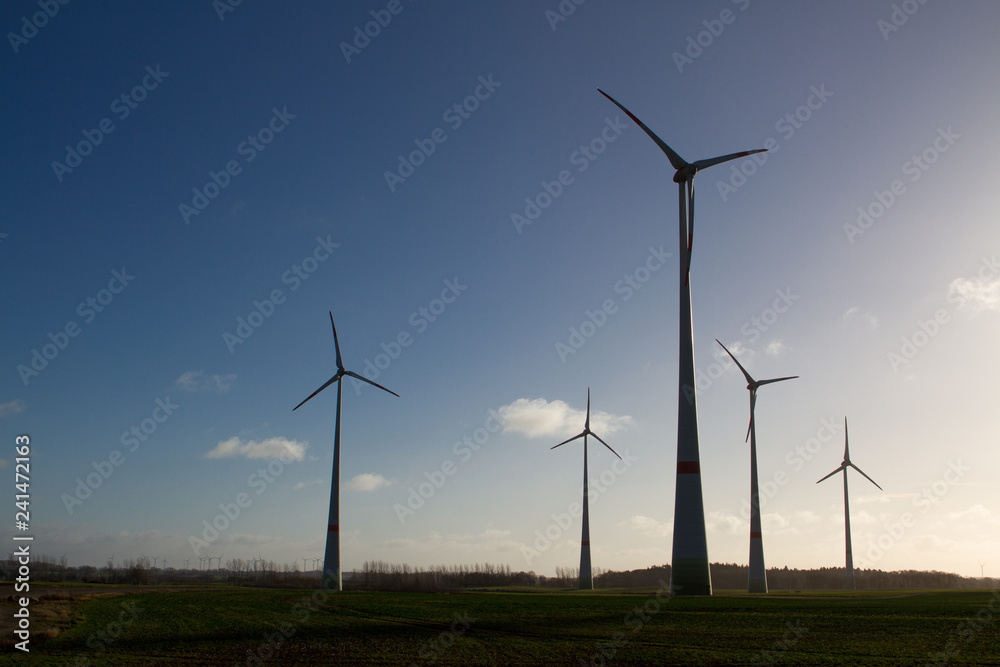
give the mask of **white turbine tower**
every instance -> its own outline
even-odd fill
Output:
[[[617,458],[622,459],[604,440],[590,430],[590,391],[588,387],[587,413],[583,432],[552,447],[554,449],[582,437],[584,441],[584,462],[583,501],[581,553],[578,584],[580,589],[594,590],[591,562],[589,519],[588,478],[588,456],[587,439],[588,435],[594,437],[608,448]]]
[[[751,458],[751,494],[750,541],[748,587],[748,593],[767,593],[766,571],[763,553],[758,481],[755,428],[755,402],[758,388],[763,385],[798,378],[794,376],[755,381],[737,359],[717,338],[716,340],[739,367],[748,383],[747,388],[750,393],[750,419],[747,436],[750,442]]]
[[[698,171],[727,161],[761,152],[766,149],[746,151],[689,163],[684,160],[626,108],[604,92],[598,90],[640,126],[665,154],[676,171],[673,179],[679,186],[679,237],[680,259],[679,378],[677,434],[677,459],[671,573],[671,595],[712,595],[712,588],[708,553],[701,477],[694,364],[690,274],[694,219],[694,197],[693,178]]]
[[[880,486],[859,468],[850,461],[849,455],[848,432],[847,420],[845,416],[845,446],[844,459],[839,467],[818,481],[817,484],[843,470],[844,476],[845,536],[846,550],[846,585],[848,589],[855,589],[855,585],[851,535],[847,468],[853,468],[881,490]]]
[[[396,393],[364,377],[346,369],[343,364],[336,330],[331,310],[330,317],[335,344],[337,371],[334,376],[295,407],[293,412],[333,383],[337,382],[337,396],[332,482],[322,584],[322,589],[342,590],[342,581],[340,557],[340,524],[339,501],[342,384],[344,376],[349,376],[374,386],[398,397]]]

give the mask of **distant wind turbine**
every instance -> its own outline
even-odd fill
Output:
[[[330,318],[335,343],[337,371],[334,376],[295,407],[293,412],[333,383],[337,382],[337,396],[332,481],[327,534],[322,585],[324,589],[342,590],[342,579],[340,557],[340,536],[339,491],[342,388],[342,381],[345,376],[353,377],[399,397],[396,393],[360,375],[345,369],[342,360],[337,333],[331,311]]]
[[[817,481],[817,484],[843,470],[844,476],[845,533],[846,547],[846,584],[848,589],[855,589],[854,569],[853,562],[848,488],[847,469],[853,468],[881,490],[880,486],[858,467],[850,461],[849,454],[848,431],[847,419],[845,416],[845,446],[844,459],[839,467],[824,477]]]
[[[693,178],[698,171],[718,164],[764,151],[760,149],[736,153],[689,163],[683,159],[624,106],[599,89],[601,93],[631,118],[663,151],[676,171],[673,179],[679,186],[679,236],[680,260],[679,377],[677,435],[677,459],[672,554],[671,595],[712,595],[701,478],[694,361],[690,274],[694,219],[694,197]]]
[[[583,432],[552,447],[554,449],[582,437],[584,442],[583,510],[581,548],[581,554],[578,585],[580,589],[594,590],[591,562],[589,519],[588,478],[588,459],[587,437],[592,435],[620,459],[622,458],[602,439],[590,430],[590,391],[588,387],[587,413]]]
[[[766,571],[763,554],[761,519],[760,515],[755,428],[755,402],[758,388],[763,385],[798,378],[794,376],[755,381],[737,359],[717,338],[716,340],[739,367],[748,383],[747,388],[750,393],[750,419],[747,436],[750,442],[751,456],[751,503],[748,593],[767,593]]]

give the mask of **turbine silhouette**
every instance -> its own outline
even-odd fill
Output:
[[[853,468],[881,490],[880,486],[858,467],[850,461],[849,451],[847,418],[845,416],[845,446],[844,459],[839,467],[819,480],[817,484],[842,471],[844,475],[845,534],[846,552],[846,586],[850,589],[855,589],[855,582],[852,549],[847,470]]]
[[[763,554],[761,518],[760,513],[755,428],[755,402],[758,388],[763,385],[796,378],[799,376],[793,376],[759,381],[755,381],[737,359],[717,338],[716,340],[739,367],[748,383],[747,388],[750,393],[750,419],[746,439],[750,441],[751,455],[751,503],[748,593],[767,593],[766,569]]]
[[[578,584],[580,590],[590,590],[594,588],[592,575],[589,526],[588,473],[588,459],[587,437],[592,436],[606,446],[616,457],[621,458],[614,449],[590,429],[590,391],[588,387],[587,410],[584,431],[550,448],[551,450],[583,437],[584,441],[584,463],[582,536],[581,541],[581,555]]]
[[[679,302],[679,374],[677,440],[677,458],[670,595],[712,595],[701,478],[693,342],[693,331],[690,282],[691,251],[693,246],[694,202],[693,179],[697,171],[731,160],[762,152],[766,149],[740,152],[689,163],[682,158],[624,106],[599,89],[601,93],[631,118],[656,144],[665,154],[676,171],[673,179],[679,186],[680,297]]]
[[[337,397],[332,482],[322,585],[324,589],[342,590],[342,578],[340,562],[340,535],[339,492],[342,388],[342,378],[349,376],[374,386],[398,397],[399,395],[381,385],[351,371],[346,370],[343,364],[336,330],[331,310],[330,319],[335,343],[337,371],[334,376],[315,391],[293,409],[293,412],[333,383],[337,382]]]

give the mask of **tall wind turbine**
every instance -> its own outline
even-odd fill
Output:
[[[606,446],[617,458],[622,459],[606,442],[590,430],[590,391],[588,387],[587,413],[583,432],[552,447],[554,449],[582,437],[584,442],[583,510],[581,548],[581,554],[578,584],[580,590],[594,590],[591,562],[589,518],[587,444],[587,437],[592,436]]]
[[[679,377],[677,433],[677,457],[671,573],[671,595],[712,595],[712,588],[708,554],[701,478],[696,399],[690,278],[691,253],[693,241],[694,211],[694,197],[693,178],[698,171],[718,164],[764,151],[760,149],[736,153],[689,163],[684,160],[634,115],[609,95],[598,90],[631,118],[663,151],[676,171],[673,179],[679,186],[679,236],[680,260]]]
[[[767,593],[766,571],[763,554],[762,535],[759,501],[755,427],[755,405],[758,388],[763,385],[796,378],[799,376],[792,376],[759,381],[755,381],[737,359],[717,338],[716,340],[737,365],[745,377],[750,395],[750,419],[747,436],[750,442],[751,456],[751,498],[750,539],[748,593]]]
[[[340,528],[339,499],[340,457],[342,389],[342,379],[347,376],[363,381],[398,397],[399,395],[381,385],[351,371],[346,370],[343,364],[336,330],[331,310],[330,317],[335,344],[337,371],[334,376],[295,407],[293,412],[333,383],[337,382],[337,396],[333,461],[332,483],[325,554],[324,570],[322,576],[322,588],[327,589],[342,590],[342,580],[340,558]]]
[[[859,468],[850,461],[849,454],[848,431],[847,419],[845,416],[845,446],[844,459],[839,467],[818,481],[817,484],[843,470],[844,476],[845,533],[846,547],[846,584],[848,589],[855,589],[854,569],[853,562],[848,487],[847,468],[853,468],[881,490],[880,486]]]

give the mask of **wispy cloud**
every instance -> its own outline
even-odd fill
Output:
[[[297,461],[303,461],[308,442],[300,442],[281,437],[270,438],[262,441],[249,440],[243,443],[237,436],[227,440],[219,442],[216,447],[206,454],[205,458],[221,458],[244,457],[252,459],[273,459],[286,456]]]
[[[544,399],[528,399],[522,398],[502,407],[498,411],[503,421],[503,431],[518,433],[531,437],[555,437],[573,435],[582,431],[586,418],[586,411],[572,408],[566,403],[560,400],[548,402]],[[630,416],[619,416],[600,411],[591,411],[591,429],[603,437],[625,429],[635,423]]]
[[[635,515],[619,524],[623,526],[640,532],[649,537],[668,537],[672,532],[672,527],[670,523],[659,521],[653,518],[641,515]]]
[[[21,413],[26,409],[24,402],[19,399],[15,399],[4,403],[0,404],[0,418]]]
[[[867,322],[871,329],[876,329],[878,326],[878,318],[871,313],[862,311],[859,306],[854,306],[846,311],[843,316],[843,321],[846,322],[856,318]]]
[[[1000,310],[1000,279],[991,281],[975,279],[958,278],[949,283],[948,294],[949,303],[958,300],[958,306],[980,311],[987,310]]]
[[[232,374],[224,375],[214,375],[206,376],[204,371],[187,371],[176,380],[174,385],[177,390],[192,393],[208,393],[223,394],[229,391],[236,376]]]
[[[381,474],[368,473],[364,473],[354,477],[347,483],[346,488],[353,491],[374,491],[382,487],[391,485],[392,481],[387,480]]]
[[[769,356],[775,356],[788,349],[788,346],[782,341],[778,339],[775,339],[768,344],[765,351]]]

